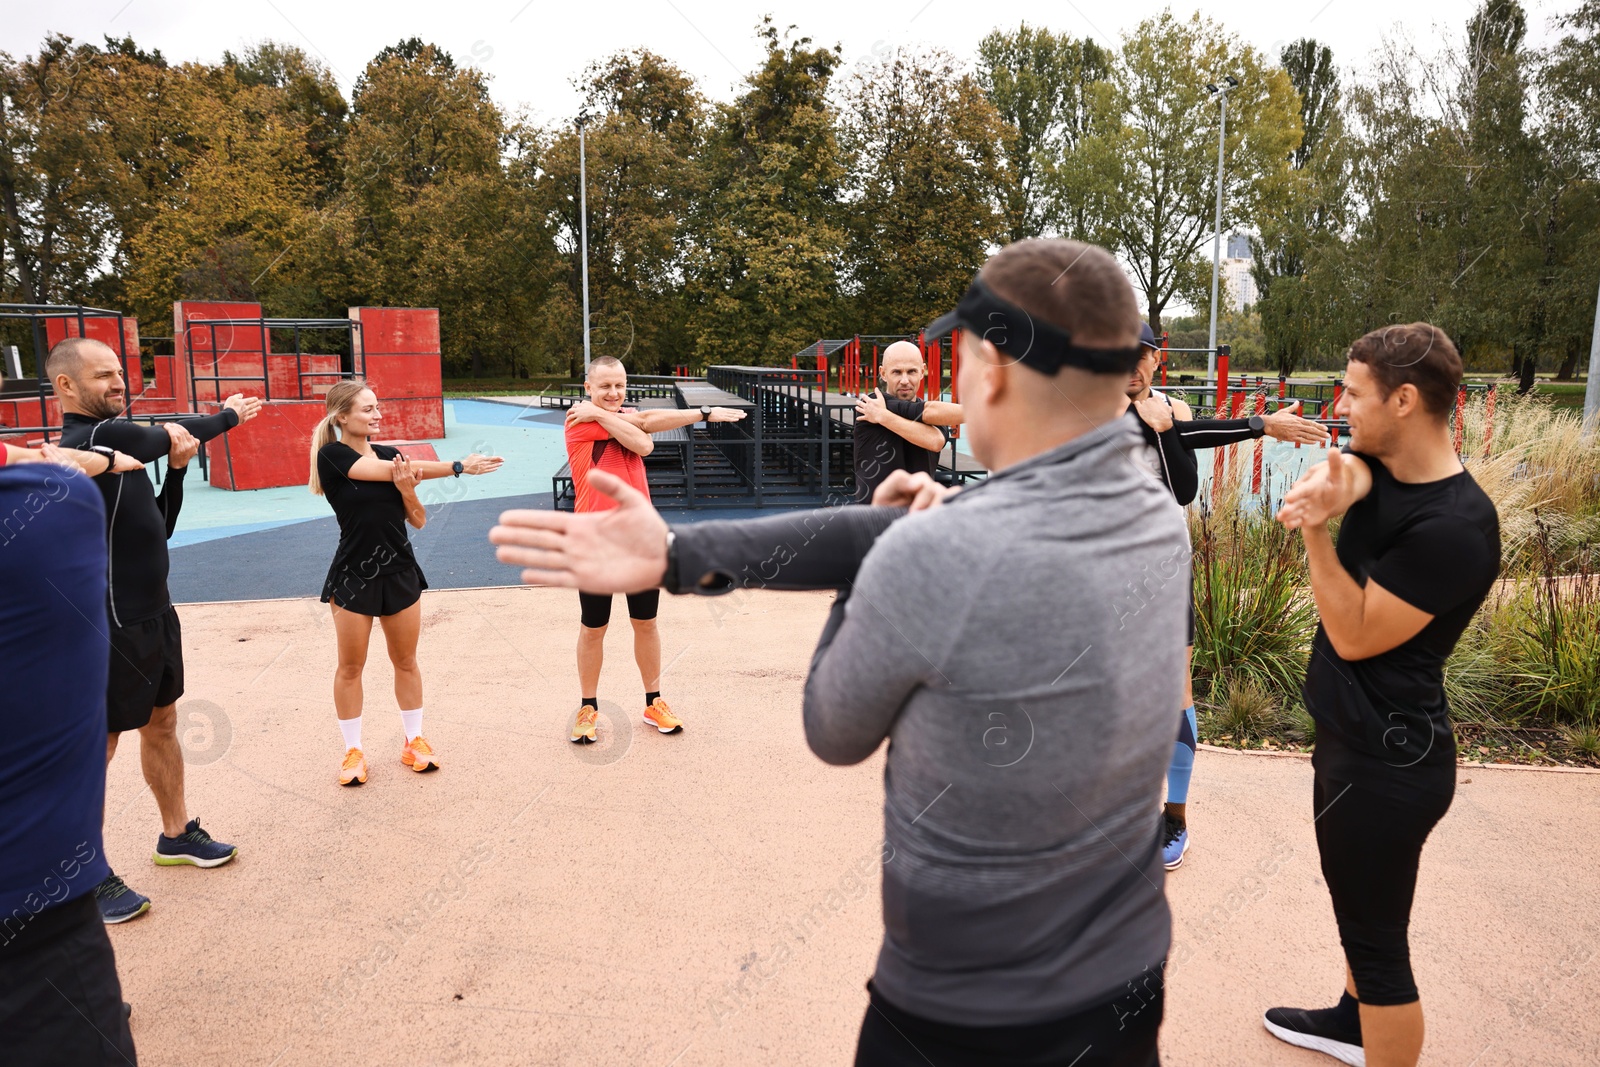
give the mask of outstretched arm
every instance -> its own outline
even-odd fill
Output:
[[[895,507],[846,507],[742,520],[713,521],[669,527],[644,496],[607,471],[591,470],[588,474],[590,488],[618,501],[617,508],[584,514],[528,510],[506,511],[489,535],[501,562],[522,567],[524,583],[573,587],[596,593],[637,591],[659,586],[671,592],[713,595],[747,587],[779,589],[839,589],[849,585],[876,538],[906,511]]]
[[[347,475],[350,479],[366,481],[395,481],[396,468],[390,461],[372,457],[362,456],[351,465]],[[409,460],[409,474],[415,476],[413,482],[454,476],[453,461],[423,460]],[[503,463],[503,458],[495,456],[485,456],[475,453],[463,458],[463,474],[478,475],[490,473],[498,469]]]
[[[748,413],[738,409],[719,407],[712,407],[710,415],[702,416],[699,409],[653,409],[633,412],[619,413],[620,417],[649,434],[653,434],[693,424],[703,420],[709,422],[733,422],[743,420]],[[576,421],[569,416],[568,422]]]

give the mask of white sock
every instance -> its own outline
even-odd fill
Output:
[[[352,748],[361,749],[361,715],[350,719],[339,719],[338,722],[344,741],[347,750]]]
[[[400,714],[402,719],[404,732],[408,743],[420,735],[423,715],[423,708],[408,711],[402,710]]]

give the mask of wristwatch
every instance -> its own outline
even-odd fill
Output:
[[[459,478],[464,470],[464,464],[459,460],[451,462],[453,463],[451,464],[454,477]]]
[[[1260,415],[1251,415],[1247,421],[1248,427],[1256,437],[1261,437],[1265,435],[1265,423],[1264,418]]]
[[[708,418],[712,412],[713,408],[708,405],[702,405],[699,410],[702,418]]]
[[[678,579],[678,562],[675,532],[669,528],[666,535],[666,564],[662,579],[661,586],[669,592],[676,592]]]
[[[104,457],[107,462],[107,466],[100,476],[111,473],[115,463],[116,449],[103,445],[94,445],[86,450]]]

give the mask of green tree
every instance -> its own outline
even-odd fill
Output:
[[[501,154],[508,137],[503,115],[490,98],[484,75],[473,69],[459,70],[447,52],[413,38],[379,52],[358,79],[352,93],[351,116],[343,147],[342,195],[325,210],[326,220],[338,227],[336,260],[329,270],[347,280],[346,299],[353,304],[403,304],[427,282],[416,269],[421,227],[434,221],[424,217],[418,206],[430,185],[464,177],[490,177],[501,172]]]
[[[707,192],[695,220],[693,326],[697,348],[710,361],[757,365],[783,363],[805,345],[827,335],[838,323],[838,280],[845,244],[840,199],[845,173],[836,135],[837,117],[827,100],[830,81],[840,62],[839,49],[813,48],[809,38],[783,40],[769,18],[757,30],[768,49],[762,66],[746,80],[746,89],[732,104],[718,109],[703,155]]]
[[[658,371],[693,360],[695,353],[684,292],[691,218],[705,191],[699,158],[705,123],[703,100],[692,79],[673,64],[648,50],[617,54],[588,68],[585,80],[589,263],[593,355],[623,357],[634,372]],[[552,310],[580,306],[578,137],[572,126],[552,131],[540,166],[539,201],[567,269],[564,273],[571,303],[556,301]],[[573,375],[582,368],[581,316],[571,317],[573,333],[562,339]]]
[[[1299,101],[1286,71],[1268,66],[1259,53],[1200,14],[1182,22],[1165,12],[1140,24],[1123,42],[1113,65],[1112,79],[1094,90],[1095,115],[1083,151],[1086,170],[1095,175],[1094,187],[1107,190],[1103,232],[1130,265],[1147,302],[1149,324],[1159,333],[1162,312],[1175,295],[1185,295],[1198,304],[1208,303],[1209,269],[1199,270],[1198,255],[1212,235],[1219,108],[1206,89],[1206,82],[1234,74],[1242,83],[1229,94],[1223,233],[1276,208],[1288,194],[1290,155],[1302,142]]]
[[[177,299],[259,301],[269,314],[310,316],[327,314],[338,293],[327,276],[314,237],[317,204],[328,199],[330,177],[341,167],[338,150],[345,106],[330,73],[295,47],[268,43],[251,48],[244,62],[230,56],[218,67],[185,66],[162,86],[165,107],[182,116],[171,125],[204,132],[186,137],[145,138],[138,143],[135,162],[183,153],[183,172],[158,189],[160,209],[131,232],[126,273],[127,299],[144,322],[164,322]]]
[[[1550,179],[1542,190],[1543,217],[1541,230],[1546,236],[1551,272],[1548,296],[1547,337],[1559,360],[1557,378],[1570,381],[1589,348],[1594,319],[1595,290],[1600,277],[1600,0],[1587,0],[1559,21],[1566,33],[1550,48],[1539,76],[1541,142],[1548,159]]]
[[[24,302],[47,303],[87,299],[105,276],[101,266],[119,249],[119,229],[115,201],[119,184],[117,144],[105,108],[106,83],[117,67],[145,62],[54,34],[47,37],[38,54],[19,61],[0,53],[0,211],[4,217],[4,242],[0,246],[0,277],[8,294]]]
[[[944,52],[915,55],[901,50],[868,69],[849,89],[841,139],[850,160],[851,175],[847,285],[864,333],[896,333],[919,328],[954,305],[1004,230],[991,195],[999,180],[1002,121],[972,76],[958,73],[956,62]]]
[[[1260,236],[1251,240],[1254,261],[1252,268],[1264,345],[1273,357],[1280,375],[1291,375],[1318,342],[1321,326],[1304,281],[1308,266],[1338,255],[1347,225],[1348,149],[1341,112],[1341,88],[1331,49],[1308,38],[1287,45],[1279,56],[1298,97],[1303,138],[1290,157],[1290,171],[1283,195],[1275,204],[1265,205],[1257,218]]]
[[[1031,28],[1024,21],[1016,31],[992,31],[978,46],[977,81],[1003,121],[1001,181],[997,189],[1007,242],[1062,231],[1076,237],[1086,234],[1090,200],[1077,175],[1066,168],[1090,128],[1092,86],[1109,78],[1111,54],[1088,38],[1078,40],[1043,29]]]

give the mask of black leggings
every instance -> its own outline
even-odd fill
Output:
[[[602,628],[608,625],[614,597],[610,594],[591,594],[580,591],[581,623],[586,628]],[[626,595],[630,620],[654,620],[658,613],[660,589]]]
[[[1433,766],[1397,767],[1349,747],[1324,730],[1319,730],[1313,753],[1315,829],[1323,874],[1330,892],[1341,939],[1360,1002],[1377,1006],[1410,1004],[1419,999],[1409,960],[1408,928],[1421,852],[1426,838],[1451,805],[1455,781],[1455,761]]]
[[[855,1064],[859,1067],[965,1067],[1160,1067],[1156,1041],[1164,1010],[1164,991],[1159,981],[1142,993],[1128,994],[1061,1019],[1027,1025],[974,1027],[938,1022],[908,1013],[885,1000],[869,982],[870,1003],[861,1027]]]

